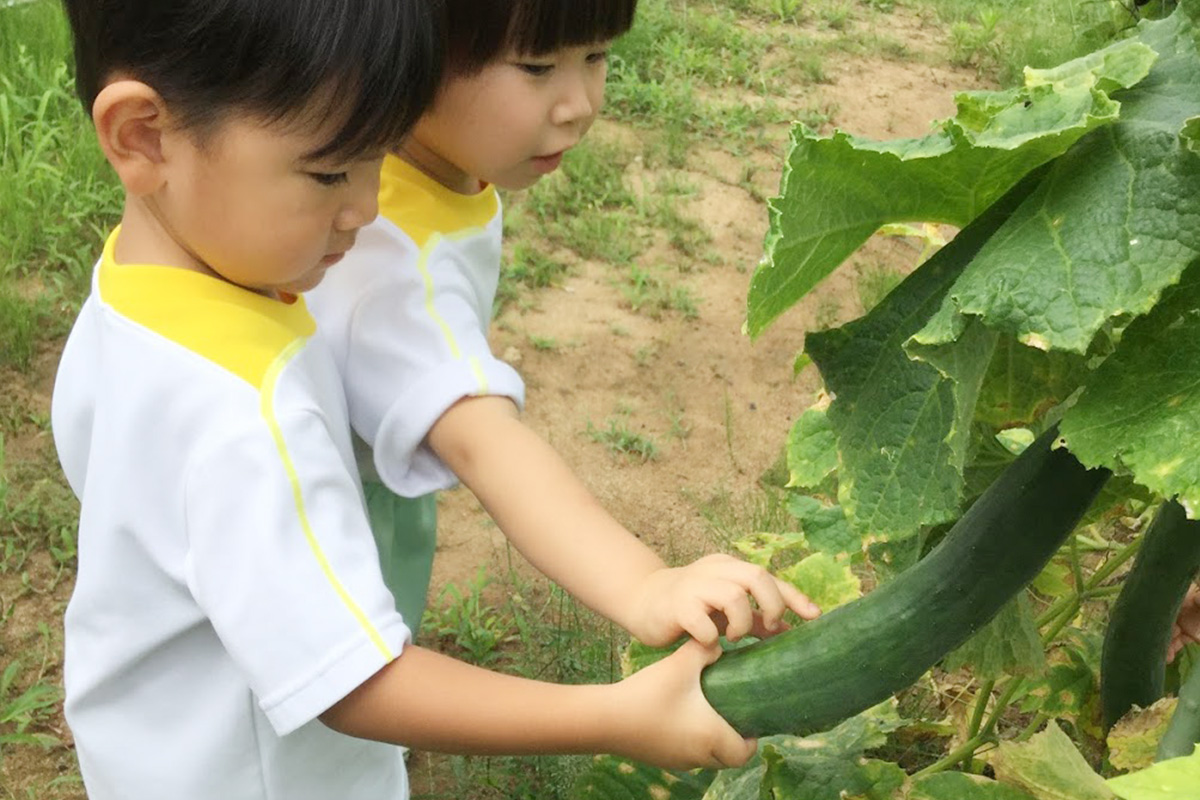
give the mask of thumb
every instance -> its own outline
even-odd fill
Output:
[[[718,660],[722,654],[722,649],[718,641],[707,644],[691,638],[679,648],[678,652],[685,654],[680,657],[691,659],[701,667],[707,666]]]

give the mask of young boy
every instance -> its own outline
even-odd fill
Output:
[[[417,627],[433,552],[430,515],[407,519],[413,500],[461,481],[477,496],[505,534],[534,566],[591,607],[646,643],[663,646],[685,633],[705,643],[716,643],[720,628],[731,638],[778,629],[785,606],[810,619],[818,610],[791,586],[744,562],[718,554],[674,570],[605,512],[555,452],[519,419],[524,384],[514,370],[491,354],[486,337],[500,268],[501,208],[496,188],[523,189],[557,168],[564,153],[584,137],[603,102],[608,42],[631,27],[636,0],[448,0],[447,75],[432,106],[397,152],[385,160],[380,197],[382,218],[364,230],[359,245],[335,274],[307,298],[322,332],[330,341],[343,376],[385,574],[411,629]],[[761,613],[745,604],[747,591],[756,599]]]
[[[91,800],[376,800],[409,796],[403,758],[393,743],[465,753],[613,752],[668,766],[740,764],[754,751],[702,698],[698,673],[718,652],[694,643],[619,685],[557,686],[491,673],[416,647],[384,583],[360,492],[340,378],[299,293],[315,287],[376,213],[381,154],[403,137],[436,87],[440,32],[423,0],[336,0],[299,4],[265,0],[66,0],[75,42],[79,93],[127,196],[120,225],[109,238],[60,363],[52,404],[53,431],[63,469],[81,502],[78,580],[65,616],[65,710]]]

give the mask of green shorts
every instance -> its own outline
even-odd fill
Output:
[[[419,630],[421,617],[425,609],[436,544],[436,495],[432,493],[416,498],[399,497],[378,482],[366,481],[363,486],[372,529],[377,546],[384,582],[395,597],[396,607],[415,637]]]

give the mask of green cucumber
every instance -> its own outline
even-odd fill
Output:
[[[1110,475],[1106,469],[1088,470],[1065,449],[1053,447],[1058,431],[1052,428],[1032,443],[979,498],[926,558],[869,594],[777,636],[726,654],[702,673],[702,688],[711,705],[743,735],[804,734],[825,730],[904,689],[987,622],[1036,575],[1067,538]]]
[[[1111,611],[1102,650],[1100,695],[1105,726],[1109,728],[1134,706],[1148,707],[1163,696],[1167,651],[1175,619],[1200,562],[1200,522],[1187,519],[1185,509],[1176,500],[1168,500],[1161,507],[1143,537],[1139,552]]]

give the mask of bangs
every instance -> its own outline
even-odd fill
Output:
[[[325,144],[310,155],[314,158],[333,157],[352,158],[374,151],[392,149],[402,141],[433,100],[441,77],[443,43],[426,0],[384,0],[377,2],[349,4],[369,7],[370,14],[356,8],[321,48],[330,54],[333,69],[280,57],[276,63],[297,65],[299,75],[289,70],[276,70],[273,88],[262,98],[288,96],[289,102],[276,104],[276,113],[296,109],[298,101],[306,100],[310,107],[314,97],[324,97],[325,117],[341,120],[341,125]],[[342,4],[319,0],[313,3],[296,3],[320,8]]]
[[[614,39],[628,31],[632,25],[636,8],[636,0],[526,0],[517,4],[508,29],[507,46],[522,54],[541,55],[561,47],[582,45]]]
[[[250,79],[243,82],[244,92],[231,96],[234,106],[272,121],[307,123],[336,119],[341,121],[329,139],[309,156],[314,159],[330,157],[348,159],[397,146],[431,102],[441,74],[440,38],[425,0],[294,0],[288,3],[270,3],[277,7],[262,15],[274,18],[266,25],[248,24],[227,58],[230,64],[246,63]],[[280,15],[290,17],[291,25],[278,25]],[[273,32],[276,41],[270,42],[264,34]]]
[[[637,0],[486,0],[482,3],[469,0],[446,0],[447,18],[454,21],[448,25],[447,67],[452,74],[468,74],[476,72],[509,49],[528,55],[542,55],[558,48],[614,39],[628,31],[634,22]]]

